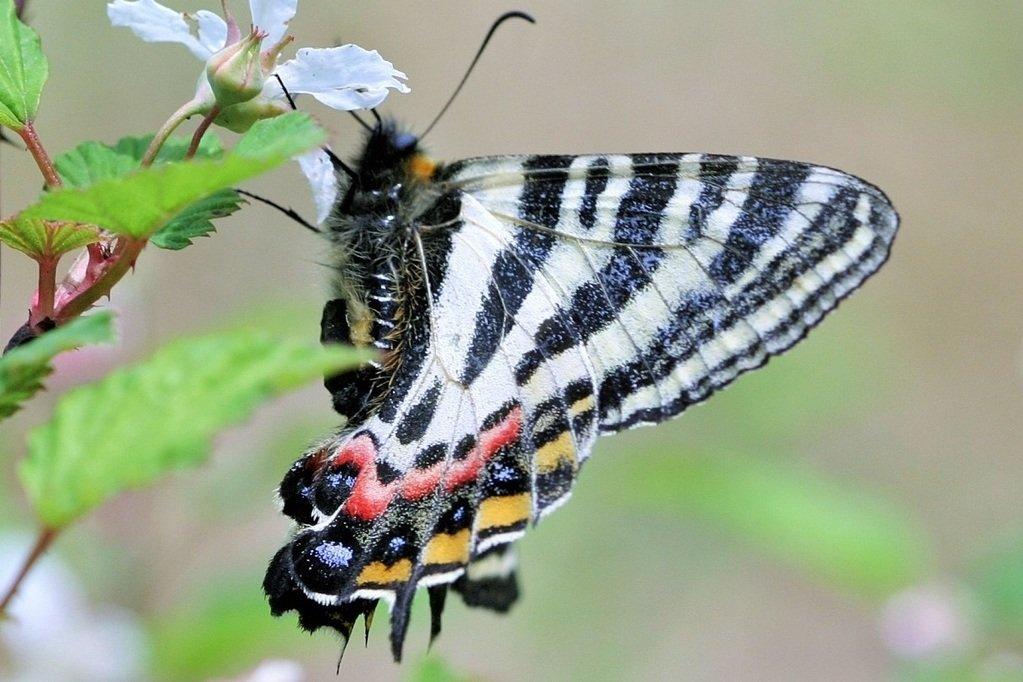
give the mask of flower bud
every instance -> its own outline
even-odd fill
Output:
[[[206,67],[206,76],[216,98],[218,105],[224,108],[251,100],[259,95],[262,91],[265,80],[260,57],[261,41],[266,34],[254,29],[246,38],[228,45],[208,59]]]
[[[269,99],[265,97],[259,97],[223,109],[215,120],[216,124],[237,133],[245,133],[256,121],[275,117],[291,110],[287,102]]]

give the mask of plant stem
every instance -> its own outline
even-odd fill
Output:
[[[37,133],[32,123],[28,122],[21,130],[16,131],[25,143],[27,149],[31,154],[35,160],[46,182],[46,185],[50,187],[60,187],[62,182],[47,153],[42,145]]]
[[[52,318],[54,311],[54,304],[56,285],[56,273],[57,259],[52,257],[45,257],[38,261],[38,285],[36,306],[31,315],[30,323],[34,325],[48,318]]]
[[[155,135],[146,152],[141,162],[141,167],[148,167],[154,162],[162,146],[173,132],[188,118],[197,113],[203,105],[194,99],[187,102],[174,112]]]
[[[197,152],[203,136],[220,113],[221,109],[220,106],[215,104],[205,116],[196,129],[187,152],[184,158],[189,159],[193,158]]]
[[[36,541],[15,577],[12,583],[8,588],[0,601],[0,618],[5,617],[9,605],[23,581],[40,557],[44,554],[58,534],[58,530],[50,528],[44,528],[37,537]]]
[[[82,314],[103,296],[108,295],[111,289],[128,271],[133,265],[146,244],[146,240],[135,239],[128,237],[123,237],[118,246],[119,252],[104,269],[97,279],[85,289],[53,313],[56,321],[62,323]]]

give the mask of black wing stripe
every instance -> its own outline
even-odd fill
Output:
[[[698,329],[695,338],[698,346],[708,342],[717,334],[737,324],[772,300],[772,287],[764,286],[762,279],[770,282],[785,281],[789,285],[805,271],[805,261],[819,261],[838,251],[845,252],[845,246],[852,238],[858,224],[847,220],[841,230],[834,233],[840,242],[821,245],[814,237],[812,229],[794,247],[805,254],[797,258],[791,253],[783,254],[730,304],[717,297],[690,296],[687,305],[680,308],[675,319],[661,330],[648,352],[655,355],[667,354],[673,358],[671,370],[685,363],[696,351],[690,346],[681,352],[671,349],[670,343],[685,318],[701,318],[715,321]],[[888,241],[879,235],[868,249],[850,263],[843,276],[828,282],[797,305],[793,303],[791,313],[777,321],[773,329],[764,336],[764,341],[772,355],[790,347],[835,304],[833,299],[857,285],[880,265],[878,259],[886,253]],[[702,377],[698,384],[672,402],[665,416],[676,414],[689,405],[702,401],[714,390],[733,378],[735,373],[763,364],[766,358],[748,350],[730,356]],[[629,416],[621,422],[602,425],[603,430],[611,431],[657,420],[657,412],[649,410]],[[620,381],[619,377],[635,368],[625,365],[605,380]],[[833,215],[842,215],[843,211],[833,208],[818,219],[830,221]]]
[[[654,268],[664,254],[660,249],[645,249],[642,256],[643,262],[639,262],[628,247],[615,247],[607,262],[573,293],[570,300],[559,313],[543,323],[537,333],[537,345],[550,354],[559,354],[580,341],[586,340],[613,322],[631,297],[649,282],[646,272]],[[677,172],[666,172],[660,177],[635,176],[619,205],[618,216],[613,233],[615,240],[625,243],[634,242],[649,244],[657,234],[664,208],[670,200],[677,186]],[[519,382],[527,383],[536,367],[534,362],[526,364],[533,369],[519,372]],[[676,163],[658,167],[665,171],[678,167]]]
[[[531,289],[531,277],[525,277],[509,252],[505,250],[498,255],[491,269],[490,286],[482,308],[476,318],[476,324],[462,377],[463,383],[472,384],[490,361],[510,327],[506,317],[494,315],[498,298],[498,291],[502,292],[503,308],[507,315],[514,316]],[[571,157],[532,157],[523,164],[524,181],[519,201],[524,219],[541,224],[557,223],[560,218],[562,197],[569,176],[564,166],[571,163]],[[534,267],[541,267],[556,242],[554,235],[534,235],[520,234],[515,236],[517,252],[526,254]]]
[[[740,216],[730,227],[725,247],[709,266],[709,274],[720,287],[727,287],[746,271],[759,251],[768,240],[776,236],[795,203],[803,182],[811,170],[804,168],[793,168],[790,172],[780,175],[761,171],[755,174]]]

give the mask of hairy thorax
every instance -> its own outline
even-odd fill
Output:
[[[388,387],[395,370],[400,366],[406,343],[417,336],[409,326],[423,323],[423,313],[428,307],[423,288],[422,247],[416,231],[424,206],[429,205],[437,192],[432,179],[436,166],[423,155],[415,152],[382,168],[360,167],[359,178],[342,183],[343,199],[335,209],[328,226],[334,254],[334,298],[324,308],[321,337],[324,342],[339,342],[380,351],[380,359],[360,369],[328,379],[327,386],[334,397],[335,409],[349,417],[349,423],[363,420]]]

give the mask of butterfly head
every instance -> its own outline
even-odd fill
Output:
[[[437,164],[423,153],[418,137],[391,120],[384,120],[369,133],[362,155],[356,169],[359,177],[359,184],[363,190],[379,190],[402,184],[408,180],[429,181],[436,171]]]

